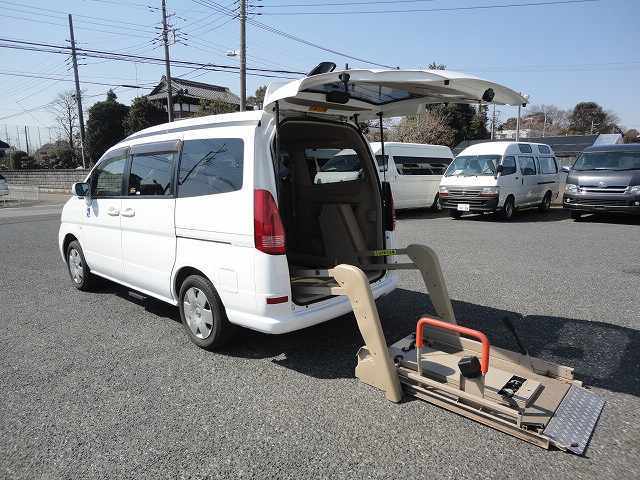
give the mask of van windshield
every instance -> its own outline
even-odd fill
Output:
[[[573,169],[578,171],[599,170],[611,170],[615,171],[628,170],[640,170],[640,151],[601,151],[597,152],[584,152],[579,156],[574,165]]]
[[[498,155],[466,155],[464,156],[459,156],[450,164],[445,173],[445,176],[496,176],[496,167],[501,157]]]

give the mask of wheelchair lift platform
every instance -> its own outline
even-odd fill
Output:
[[[582,455],[590,439],[605,402],[583,387],[581,382],[574,378],[574,369],[529,356],[509,320],[504,321],[515,337],[521,351],[516,352],[492,346],[484,333],[457,324],[437,256],[430,247],[413,244],[404,249],[359,252],[360,266],[342,264],[327,270],[297,270],[293,272],[292,286],[295,291],[304,294],[344,295],[348,297],[365,344],[357,353],[356,377],[365,383],[383,390],[387,399],[399,403],[405,394],[420,399],[544,448],[552,447]],[[386,342],[366,271],[419,269],[436,312],[436,316],[423,316],[418,320],[415,331],[389,346]],[[393,257],[406,254],[412,262],[404,263],[370,263],[372,257]]]

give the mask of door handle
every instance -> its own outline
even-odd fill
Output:
[[[109,207],[107,210],[107,214],[111,216],[116,216],[120,215],[120,212],[118,208],[114,207]]]
[[[121,212],[121,216],[127,217],[131,217],[135,216],[135,210],[132,208],[126,208]]]

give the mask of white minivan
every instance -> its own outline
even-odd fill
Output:
[[[390,183],[395,207],[397,209],[426,208],[439,209],[439,187],[442,176],[453,159],[453,155],[450,147],[438,145],[391,142],[384,142],[385,157],[382,156],[382,144],[378,142],[372,142],[371,147],[379,166],[380,176]]]
[[[537,208],[543,212],[549,210],[553,199],[557,198],[559,187],[559,171],[554,152],[548,144],[500,141],[479,143],[468,147],[461,152],[450,165],[441,180],[439,193],[441,206],[449,210],[452,217],[459,218],[466,213],[499,212],[505,220],[511,219],[516,209]]]
[[[500,104],[519,104],[526,100],[511,89],[459,73],[443,71],[362,70],[327,71],[275,87],[269,86],[262,110],[187,119],[148,128],[126,138],[105,153],[83,183],[73,184],[73,196],[63,208],[58,244],[74,285],[81,290],[89,289],[95,276],[107,278],[134,290],[178,306],[184,327],[194,344],[210,349],[222,344],[235,324],[267,333],[284,333],[317,324],[349,312],[351,307],[346,297],[313,295],[295,289],[306,281],[302,271],[329,268],[341,263],[361,265],[386,263],[386,256],[369,257],[364,253],[393,247],[393,207],[389,185],[381,181],[368,144],[357,126],[358,121],[414,113],[430,102],[463,102],[493,101]],[[348,180],[315,182],[319,167],[347,148],[353,151],[360,175]],[[368,274],[375,299],[392,291],[397,279],[390,271],[370,270]]]

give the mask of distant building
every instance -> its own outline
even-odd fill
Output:
[[[577,157],[585,148],[596,145],[609,145],[623,143],[623,137],[619,134],[601,134],[597,135],[579,135],[557,136],[535,137],[520,137],[522,142],[542,143],[550,145],[554,151],[561,165],[573,165]],[[468,146],[479,143],[497,141],[504,141],[506,140],[497,138],[494,140],[478,140],[464,141],[459,144],[453,149],[454,155],[457,155]]]
[[[517,130],[513,129],[508,129],[504,130],[499,130],[495,132],[495,138],[498,140],[515,139]],[[542,131],[535,129],[525,128],[520,130],[520,138],[525,138],[538,137],[542,136]]]
[[[172,80],[172,91],[174,107],[174,115],[176,119],[191,117],[200,110],[200,100],[219,101],[229,104],[239,111],[240,98],[225,87],[173,77]],[[149,100],[161,108],[166,111],[167,107],[167,86],[166,77],[162,76],[160,83],[146,96]]]

